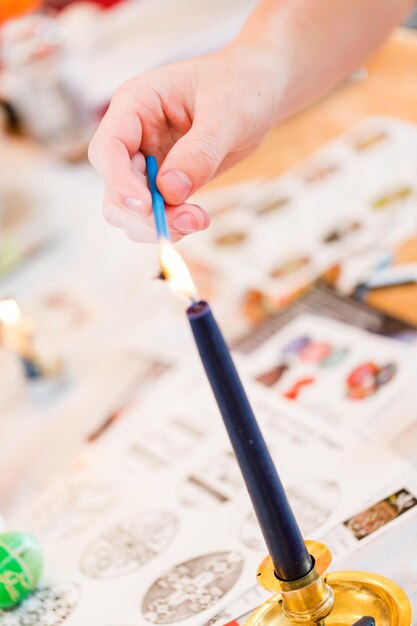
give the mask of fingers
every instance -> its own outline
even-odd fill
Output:
[[[140,147],[142,136],[142,128],[139,116],[136,111],[137,105],[127,86],[121,88],[114,97],[106,113],[89,146],[89,158],[92,165],[103,179],[107,193],[113,202],[135,211],[145,217],[151,215],[151,196],[146,184],[144,155],[137,154]]]
[[[125,231],[126,235],[132,240],[144,243],[155,243],[157,240],[154,223],[153,216],[144,217],[136,212],[114,204],[107,194],[104,201],[103,213],[106,220],[109,224]],[[183,204],[175,207],[167,207],[167,216],[170,233],[173,241],[177,241],[187,234],[195,233],[208,227],[210,219],[207,213],[198,206],[190,204]]]
[[[166,157],[160,169],[157,181],[159,189],[166,200],[171,204],[178,204],[185,201],[191,194],[214,176],[221,163],[232,147],[233,141],[229,129],[222,129],[219,124],[203,122],[195,120],[191,129],[180,139],[174,145]],[[217,115],[214,122],[218,122]],[[205,116],[200,115],[200,119]]]

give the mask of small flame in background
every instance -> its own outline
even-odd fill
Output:
[[[185,261],[171,243],[167,240],[160,240],[160,263],[165,278],[173,292],[178,295],[192,302],[199,301],[199,296],[197,290]]]
[[[12,326],[18,323],[22,319],[22,314],[19,306],[13,298],[6,299],[0,300],[0,323],[6,326]]]
[[[0,342],[15,351],[21,355],[27,355],[33,352],[32,339],[34,328],[33,320],[24,316],[17,302],[14,299],[9,298],[5,299],[0,299]]]

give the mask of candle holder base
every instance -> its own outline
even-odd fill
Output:
[[[378,626],[411,626],[411,607],[407,595],[395,582],[377,574],[359,571],[345,571],[326,573],[332,558],[329,548],[320,542],[306,540],[306,546],[314,562],[312,570],[305,577],[292,581],[284,581],[277,578],[271,556],[265,557],[258,568],[257,581],[264,588],[276,594],[257,609],[246,622],[245,626],[288,626],[292,624],[326,626],[352,626],[362,618],[367,617],[373,618]]]
[[[334,595],[334,607],[330,614],[323,620],[316,622],[305,617],[300,621],[289,619],[283,611],[283,598],[281,593],[277,594],[262,605],[252,615],[244,626],[291,626],[291,624],[324,624],[328,626],[351,626],[363,616],[372,616],[378,626],[411,626],[411,606],[405,593],[395,582],[376,574],[359,571],[342,571],[327,574],[324,578],[325,583],[330,587]]]

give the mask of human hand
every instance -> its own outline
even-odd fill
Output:
[[[103,179],[105,187],[104,216],[110,224],[124,230],[129,238],[143,242],[156,242],[151,203],[151,199],[146,180],[144,155],[152,154],[156,156],[160,167],[157,184],[167,204],[167,217],[173,242],[186,235],[207,228],[210,218],[202,208],[185,202],[190,196],[217,173],[243,158],[256,148],[275,119],[278,99],[273,59],[266,54],[243,46],[232,45],[219,52],[193,60],[161,68],[128,81],[117,91],[90,145],[89,154],[90,161]]]

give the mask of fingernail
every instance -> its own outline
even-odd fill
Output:
[[[141,199],[136,197],[127,197],[124,202],[125,207],[130,210],[140,214],[144,214],[145,212],[145,208]]]
[[[186,234],[194,232],[198,230],[198,227],[196,219],[191,213],[182,213],[175,218],[172,223],[174,229],[182,233]]]
[[[162,176],[165,188],[180,201],[184,200],[188,195],[191,191],[192,187],[192,182],[188,176],[182,172],[175,170],[171,169],[161,175]]]

